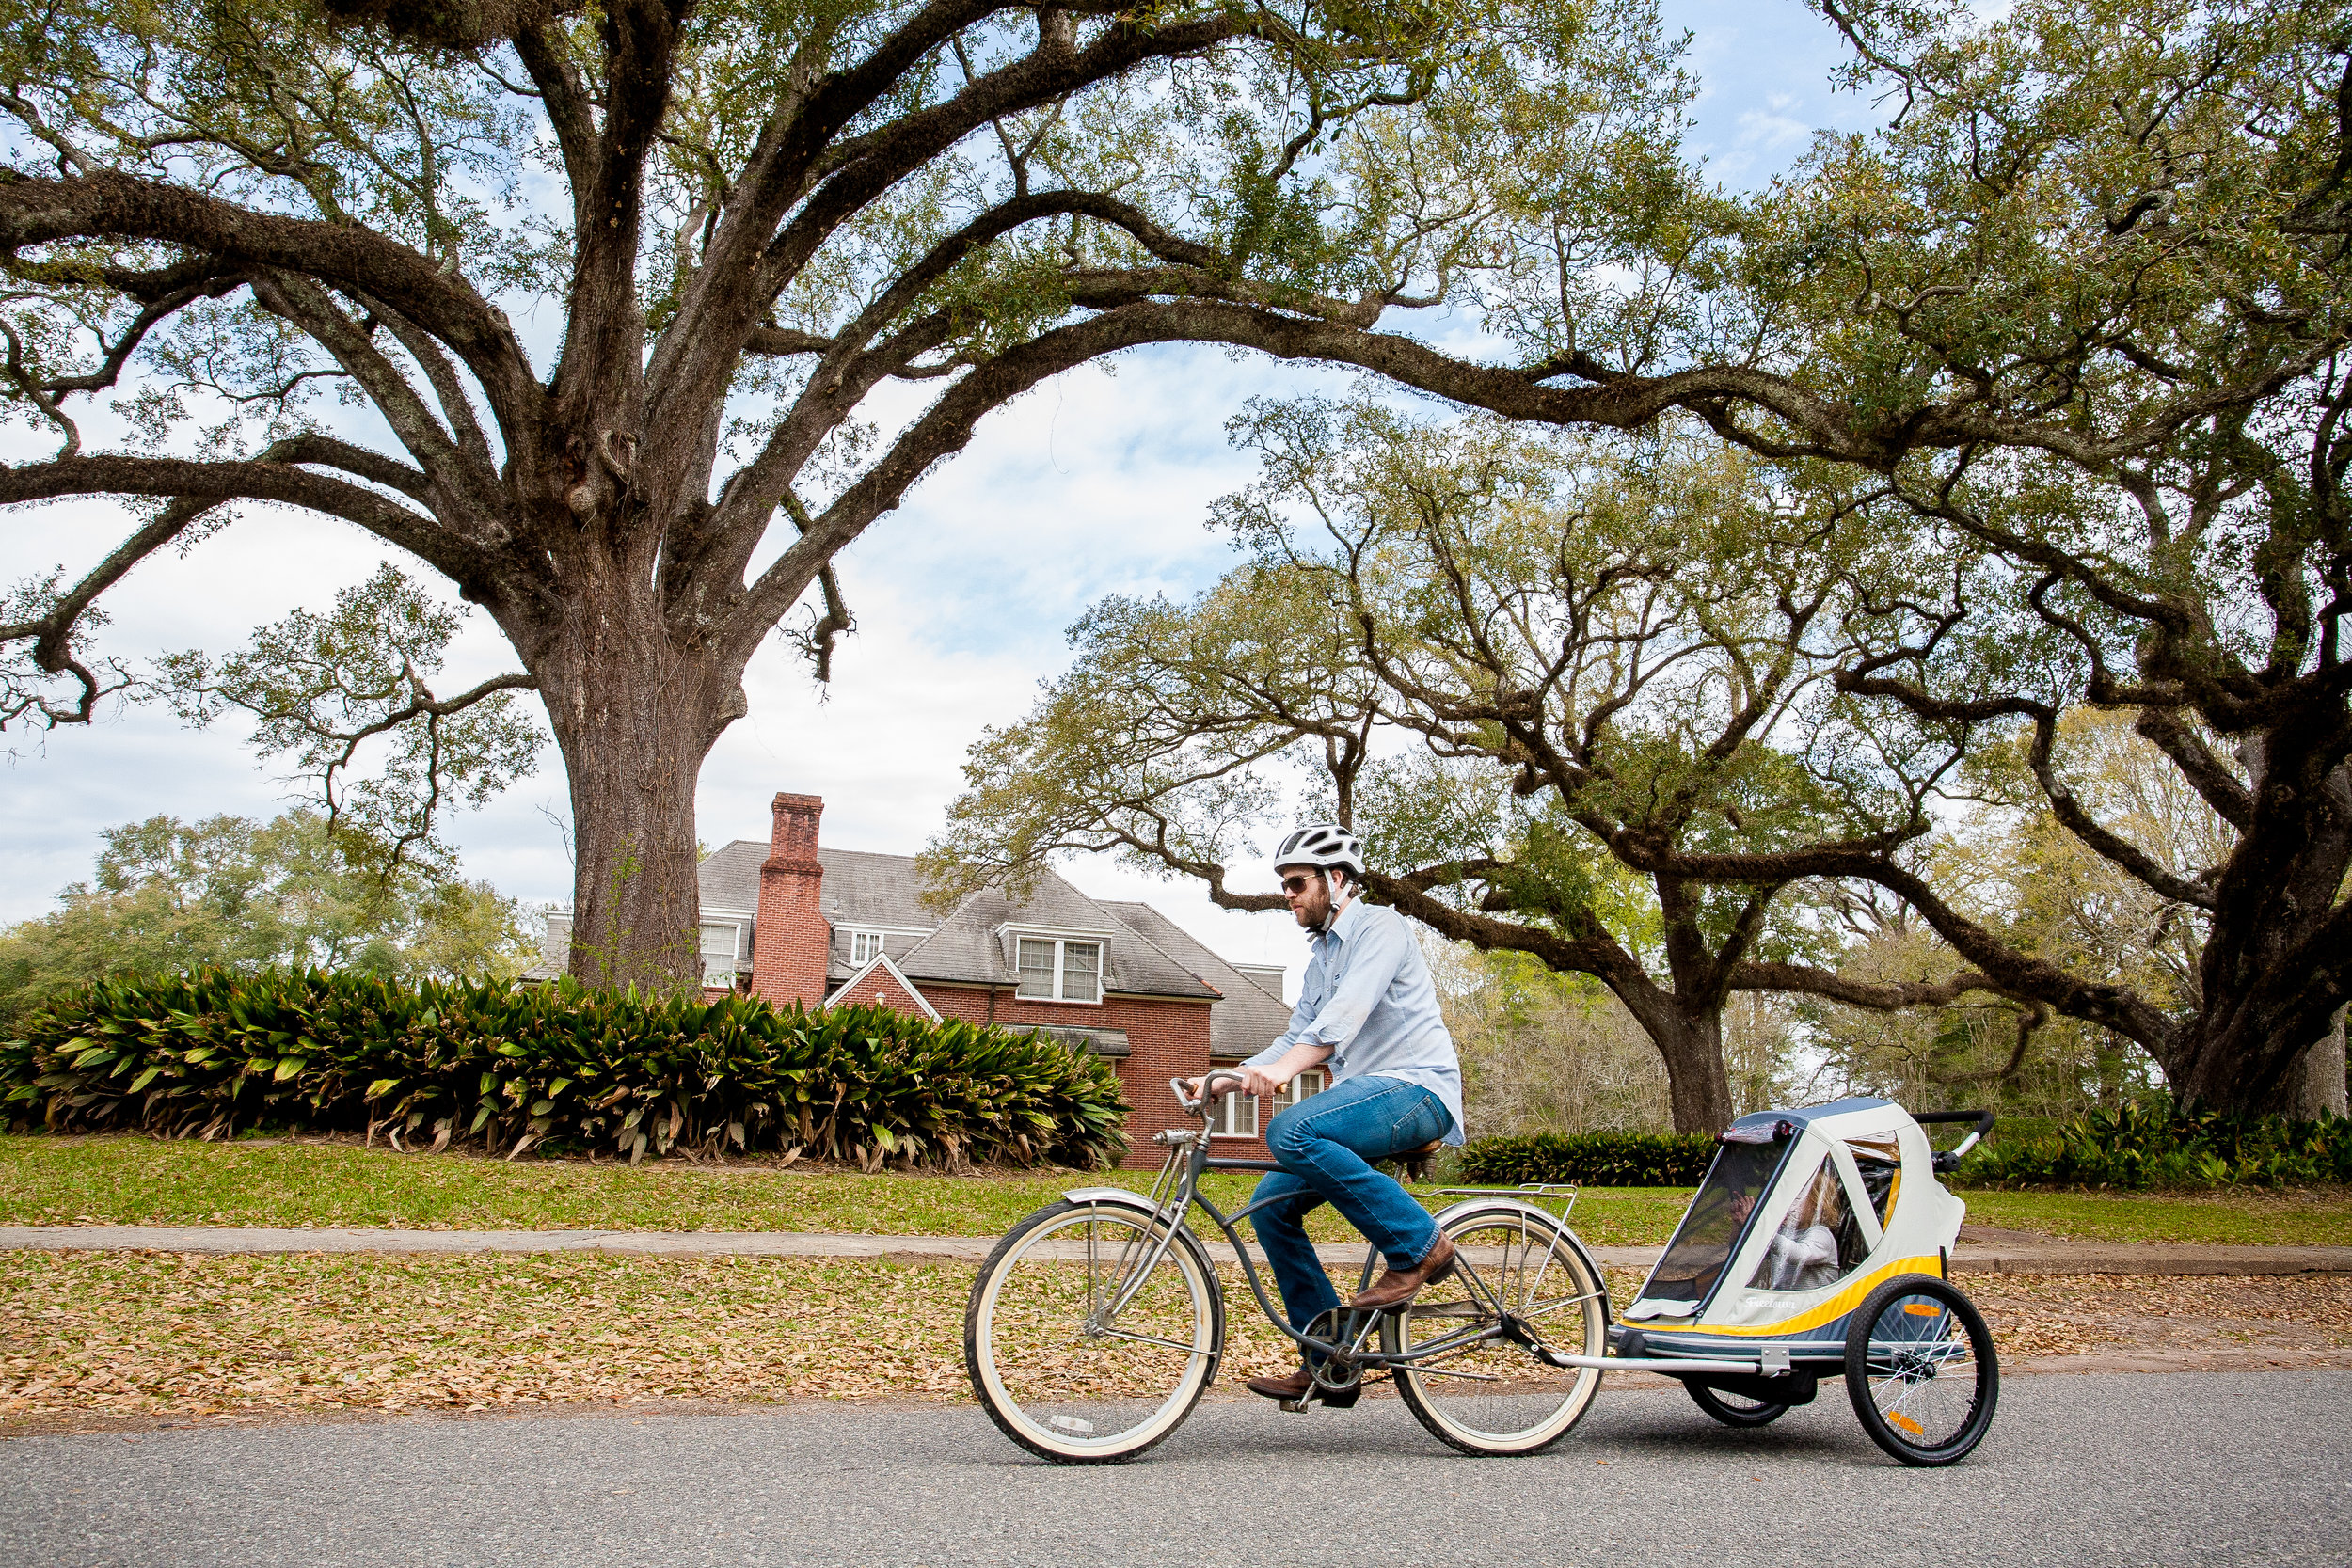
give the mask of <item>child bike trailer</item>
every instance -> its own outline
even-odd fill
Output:
[[[1947,1112],[1914,1117],[1888,1101],[1856,1097],[1808,1109],[1761,1112],[1740,1118],[1724,1132],[1700,1189],[1639,1294],[1612,1327],[1610,1365],[1677,1376],[1705,1413],[1730,1427],[1757,1427],[1815,1398],[1819,1378],[1843,1370],[1851,1402],[1865,1430],[1883,1451],[1910,1465],[1949,1465],[1975,1449],[1991,1423],[1999,1379],[1994,1343],[1979,1313],[1947,1275],[1965,1206],[1937,1180],[1993,1124],[1989,1112]],[[1921,1123],[1973,1121],[1977,1125],[1956,1150],[1936,1154]]]

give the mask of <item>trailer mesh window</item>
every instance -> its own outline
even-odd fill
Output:
[[[1726,1142],[1722,1145],[1686,1216],[1641,1292],[1642,1299],[1700,1302],[1713,1290],[1747,1227],[1756,1204],[1788,1150],[1789,1139],[1776,1138],[1764,1143]]]

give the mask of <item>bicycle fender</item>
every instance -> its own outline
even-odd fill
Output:
[[[1126,1188],[1115,1187],[1095,1187],[1064,1191],[1060,1196],[1065,1199],[1075,1203],[1114,1206],[1148,1214],[1155,1212],[1152,1205],[1141,1196]]]
[[[1514,1198],[1497,1196],[1464,1198],[1438,1212],[1435,1217],[1441,1228],[1453,1215],[1472,1211],[1490,1211],[1497,1208],[1522,1212],[1540,1218],[1560,1230],[1563,1244],[1571,1248],[1581,1261],[1603,1286],[1600,1301],[1605,1330],[1614,1321],[1613,1306],[1606,1290],[1607,1275],[1580,1238],[1556,1215],[1537,1206]]]

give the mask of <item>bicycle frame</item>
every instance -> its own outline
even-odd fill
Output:
[[[1365,1341],[1383,1313],[1340,1310],[1349,1332],[1343,1343],[1294,1329],[1270,1297],[1238,1229],[1239,1223],[1282,1198],[1256,1200],[1228,1215],[1198,1190],[1200,1178],[1211,1170],[1278,1172],[1283,1167],[1270,1161],[1212,1158],[1205,1120],[1210,1085],[1230,1074],[1211,1072],[1198,1101],[1184,1095],[1181,1080],[1170,1081],[1180,1103],[1204,1122],[1199,1130],[1170,1129],[1155,1135],[1153,1141],[1169,1148],[1169,1155],[1146,1199],[1152,1209],[1151,1242],[1138,1265],[1130,1267],[1137,1242],[1124,1243],[1118,1264],[1120,1282],[1092,1315],[1097,1332],[1118,1335],[1111,1323],[1164,1257],[1188,1210],[1196,1206],[1215,1223],[1233,1252],[1265,1319],[1304,1351],[1362,1369],[1425,1363],[1501,1335],[1551,1360],[1560,1353],[1546,1351],[1521,1320],[1507,1310],[1465,1255],[1456,1266],[1467,1291],[1496,1318],[1492,1327],[1466,1327],[1398,1354],[1366,1348]],[[1369,1243],[1358,1291],[1370,1287],[1379,1250]]]

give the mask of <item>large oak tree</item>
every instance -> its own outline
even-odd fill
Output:
[[[1968,965],[1967,983],[2096,1024],[2144,1048],[2187,1100],[2255,1111],[2302,1104],[2300,1067],[2352,994],[2352,505],[2345,494],[2352,381],[2352,36],[2338,7],[2023,4],[1989,24],[1956,8],[1825,6],[1853,44],[1855,79],[1886,88],[1900,111],[1875,135],[1825,138],[1783,185],[1750,203],[1617,348],[1688,359],[1710,332],[1744,339],[1752,378],[1737,391],[1686,402],[1721,437],[1784,467],[1790,495],[1852,496],[1842,521],[1878,543],[1819,630],[1853,723],[1892,755],[2017,742],[2037,803],[2083,846],[2171,906],[2197,941],[2195,984],[2160,995],[2056,962],[1970,914],[1902,843],[1929,821],[1921,810],[1877,837],[1708,847],[1646,813],[1580,812],[1618,862],[1668,888],[1777,888],[1798,880],[1871,882],[1902,899]],[[2233,832],[2214,863],[2182,873],[2100,816],[2053,754],[2060,720],[2083,704],[2126,711]],[[1470,744],[1446,725],[1495,725],[1499,738],[1477,744],[1534,793],[1590,771],[1579,707],[1549,705],[1552,662],[1516,657],[1474,693],[1391,682],[1449,755]],[[1544,300],[1545,265],[1486,279],[1498,316],[1557,365],[1594,314],[1574,299]],[[1431,377],[1419,384],[1526,422],[1575,423],[1541,388],[1508,397]],[[986,813],[997,751],[982,752],[967,812]],[[1512,235],[1541,261],[1542,230],[1524,223]],[[1454,635],[1477,633],[1489,610],[1457,616]],[[976,835],[1018,849],[1022,830]]]
[[[1963,760],[1952,733],[1883,746],[1832,688],[1857,585],[1877,575],[1876,547],[1854,515],[1875,492],[1797,500],[1766,466],[1687,428],[1605,440],[1563,438],[1489,419],[1438,428],[1375,405],[1260,404],[1236,432],[1263,456],[1264,478],[1220,507],[1250,559],[1191,603],[1116,597],[1095,607],[1073,633],[1081,657],[1022,721],[984,735],[928,864],[946,892],[1028,875],[1064,851],[1113,851],[1152,871],[1198,878],[1226,909],[1279,909],[1256,862],[1256,843],[1300,810],[1350,822],[1368,843],[1367,891],[1446,937],[1599,980],[1660,1052],[1677,1130],[1714,1132],[1735,1115],[1723,1018],[1736,991],[1791,990],[1880,1010],[1942,1003],[1991,982],[1957,964],[1930,980],[1868,982],[1836,972],[1832,942],[1788,892],[1790,862],[1819,855],[1894,860],[1930,831],[1935,791]],[[1694,854],[1740,870],[1692,877],[1671,863]]]
[[[1882,136],[1826,139],[1782,186],[1740,203],[1700,190],[1672,146],[1683,84],[1645,9],[1631,1],[1167,9],[626,5],[574,17],[546,0],[377,0],[327,19],[296,1],[220,0],[173,15],[108,3],[13,4],[5,112],[22,127],[16,178],[0,185],[0,241],[17,285],[8,377],[17,404],[65,432],[63,451],[0,475],[0,501],[106,492],[154,498],[151,518],[89,578],[30,598],[1,631],[81,690],[40,714],[84,717],[105,674],[75,652],[78,619],[112,579],[230,499],[262,499],[354,520],[444,574],[514,641],[566,756],[580,825],[578,966],[619,976],[691,970],[692,780],[713,737],[740,712],[743,665],[842,547],[1004,401],[1068,365],[1151,341],[1211,341],[1347,365],[1516,420],[1633,428],[1678,408],[1762,455],[1891,476],[1931,513],[2006,452],[2108,488],[2222,428],[2270,429],[2265,409],[2326,385],[2312,416],[2313,504],[2265,558],[2282,583],[2323,583],[2295,668],[2334,695],[2343,549],[2332,361],[2345,342],[2346,40],[2332,6],[2024,5],[1982,26],[1963,8],[1821,5],[1852,41],[1856,82],[1895,94],[1900,110]],[[68,402],[111,385],[150,343],[169,372],[134,404],[146,432],[172,424],[174,378],[270,409],[329,376],[374,408],[389,452],[288,418],[253,451],[81,453]],[[1454,356],[1394,329],[1392,311],[1440,302],[1476,314],[1509,344],[1500,361]],[[542,373],[493,299],[533,288],[562,302],[561,349]],[[936,377],[939,398],[869,450],[858,409],[879,385]],[[537,152],[561,193],[544,234],[497,206]],[[1705,879],[1708,864],[1661,848],[1649,871]]]
[[[996,408],[1063,369],[1146,343],[1214,340],[1298,357],[1335,341],[1403,343],[1369,331],[1387,310],[1435,303],[1498,206],[1489,171],[1541,163],[1555,177],[1632,182],[1674,161],[1659,124],[1683,90],[1645,7],[1626,4],[1015,4],[983,0],[207,0],[159,8],[110,0],[10,0],[0,13],[0,114],[9,121],[0,226],[8,278],[4,392],[14,413],[60,437],[54,454],[0,470],[0,502],[108,494],[142,499],[134,526],[87,576],[25,584],[0,613],[14,656],[6,717],[24,724],[83,721],[129,673],[101,661],[86,636],[111,584],[250,501],[353,523],[435,571],[496,620],[523,669],[458,696],[436,695],[402,665],[362,694],[298,680],[274,721],[299,730],[326,705],[363,712],[295,747],[319,772],[358,735],[537,690],[568,771],[578,836],[574,973],[596,981],[691,975],[695,960],[693,784],[711,743],[743,710],[746,662],[814,585],[822,597],[803,633],[820,660],[850,617],[827,564]],[[117,391],[135,438],[119,451],[85,449],[76,412]],[[505,304],[554,304],[561,327],[550,363],[535,364]],[[873,414],[874,394],[895,381],[938,388],[910,418]],[[191,711],[217,709],[212,666],[195,659]],[[323,389],[358,408],[359,431],[325,418]]]

